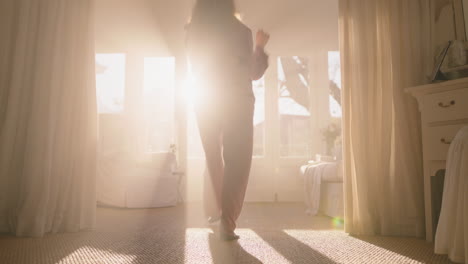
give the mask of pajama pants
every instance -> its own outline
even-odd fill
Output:
[[[255,100],[253,96],[235,97],[218,100],[208,100],[196,106],[196,112],[198,125],[202,143],[205,153],[208,172],[205,178],[204,203],[207,216],[221,216],[221,232],[232,233],[236,227],[236,221],[241,212],[245,196],[251,166],[253,146],[253,117]]]

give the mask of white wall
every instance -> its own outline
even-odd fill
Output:
[[[95,20],[96,52],[101,53],[126,52],[131,53],[145,54],[157,56],[166,56],[170,55],[168,44],[165,37],[162,33],[152,6],[152,1],[148,0],[96,0]]]

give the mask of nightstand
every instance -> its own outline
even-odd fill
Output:
[[[424,169],[424,189],[426,232],[426,241],[433,241],[434,237],[434,231],[436,227],[433,219],[438,217],[433,216],[431,190],[432,190],[431,181],[432,177],[440,170],[445,169],[448,150],[451,142],[459,130],[464,126],[468,125],[468,78],[467,78],[407,88],[406,91],[414,96],[418,101],[421,117]]]

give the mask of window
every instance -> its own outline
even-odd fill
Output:
[[[338,118],[342,118],[341,95],[341,81],[340,58],[340,53],[337,51],[329,51],[328,54],[328,72],[330,83],[330,95],[329,99],[330,105],[330,113],[332,117]]]
[[[144,132],[147,152],[164,152],[170,150],[170,145],[174,143],[175,139],[174,110],[174,104],[175,96],[174,92],[175,86],[175,58],[171,57],[148,57],[144,59],[144,75],[143,98]]]
[[[292,57],[278,57],[279,98],[278,106],[280,118],[280,155],[284,157],[297,156],[303,157],[310,155],[310,134],[311,136],[310,121],[309,102],[310,98],[309,93],[309,72],[308,59],[303,57],[294,56]]]
[[[253,82],[253,90],[255,97],[254,125],[254,137],[253,156],[259,157],[264,155],[264,145],[265,123],[265,79],[263,78]]]
[[[125,54],[96,54],[96,83],[97,97],[98,113],[116,113],[123,112],[124,108],[125,88],[125,76],[126,58]]]

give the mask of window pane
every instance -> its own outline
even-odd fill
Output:
[[[310,155],[310,130],[309,93],[309,72],[308,59],[303,57],[294,56],[292,57],[278,57],[278,64],[279,92],[279,100],[278,104],[280,119],[280,152],[281,156],[297,156],[304,157]]]
[[[144,59],[144,81],[143,94],[144,110],[143,114],[145,123],[143,132],[146,138],[148,152],[165,152],[170,150],[170,145],[174,143],[175,136],[174,125],[174,109],[175,69],[175,58],[171,57],[148,57]]]
[[[96,87],[97,97],[98,113],[118,113],[124,111],[125,83],[125,68],[126,58],[125,54],[96,54]]]
[[[265,81],[263,77],[262,79],[253,82],[253,90],[255,97],[255,101],[254,124],[254,137],[253,156],[264,156],[264,139],[265,117]]]
[[[328,54],[328,71],[330,83],[330,113],[332,117],[340,118],[342,117],[341,96],[341,82],[340,59],[340,53],[337,51],[329,51]]]

